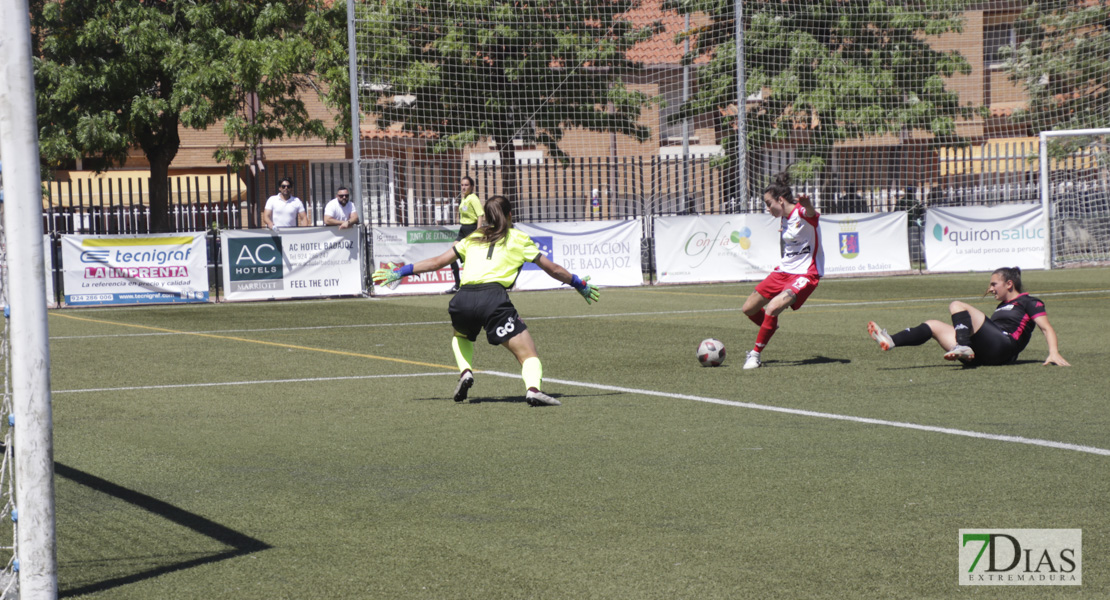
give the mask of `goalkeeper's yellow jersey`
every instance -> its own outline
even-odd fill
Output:
[[[507,288],[511,288],[525,262],[534,262],[541,253],[540,249],[528,235],[511,227],[504,238],[492,246],[483,243],[481,231],[475,232],[454,246],[455,253],[463,262],[460,278],[460,285],[490,283],[496,282]]]

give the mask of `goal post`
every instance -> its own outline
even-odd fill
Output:
[[[1045,269],[1110,262],[1110,128],[1059,130],[1042,131],[1039,135],[1039,179],[1040,197],[1045,217],[1046,242]],[[1050,147],[1052,141],[1063,143],[1059,149]]]
[[[5,290],[11,314],[9,321],[13,442],[15,446],[14,461],[15,507],[18,512],[15,545],[20,599],[53,599],[58,597],[53,466],[53,429],[49,372],[49,343],[46,315],[42,202],[28,3],[23,0],[0,0],[0,22],[6,24],[0,32],[0,139],[0,153],[4,161],[3,231],[6,244]]]

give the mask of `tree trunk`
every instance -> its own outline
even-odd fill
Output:
[[[503,195],[509,200],[514,213],[518,212],[518,205],[519,197],[518,190],[519,186],[518,177],[518,169],[513,142],[510,135],[508,141],[503,143],[498,139],[498,150],[501,164],[502,190]]]
[[[172,232],[169,208],[168,172],[169,160],[158,160],[162,157],[152,156],[148,157],[150,165],[150,187],[149,191],[150,229],[152,233]]]

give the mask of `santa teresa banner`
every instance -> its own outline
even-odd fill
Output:
[[[933,208],[926,210],[924,244],[927,266],[930,271],[962,272],[971,271],[992,271],[1001,267],[1019,267],[1023,269],[1044,269],[1046,246],[1046,232],[1042,204],[1027,204]]]
[[[65,235],[61,236],[64,298],[65,304],[72,306],[111,304],[127,304],[205,302],[210,298],[204,233],[180,234],[154,234],[139,236],[103,236]]]
[[[267,230],[227,230],[221,234],[221,251],[223,263],[223,289],[226,300],[249,300],[360,295],[362,291],[361,245],[357,228],[340,229],[336,227],[302,227],[282,229],[278,232]]]

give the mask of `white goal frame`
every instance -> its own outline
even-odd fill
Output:
[[[1048,142],[1051,138],[1093,136],[1110,136],[1110,128],[1095,128],[1093,129],[1058,130],[1042,131],[1039,135],[1039,163],[1040,175],[1039,179],[1040,195],[1044,215],[1046,236],[1045,259],[1045,269],[1051,270],[1054,264],[1055,236],[1051,202],[1051,187],[1048,148]]]

